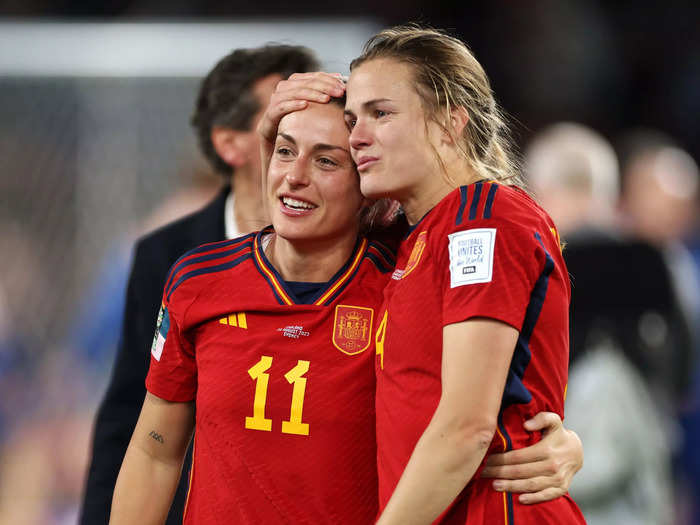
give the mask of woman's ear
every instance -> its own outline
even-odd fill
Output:
[[[469,115],[465,107],[458,106],[451,109],[450,120],[449,124],[454,137],[458,137],[462,135],[464,129],[469,121]]]
[[[446,114],[443,123],[439,128],[439,143],[448,146],[453,146],[463,132],[465,127],[469,121],[469,116],[467,110],[462,107],[458,106],[451,109],[449,117],[448,119]]]
[[[226,164],[235,168],[245,165],[249,162],[249,149],[250,132],[235,130],[227,127],[219,126],[215,126],[211,132],[211,140],[217,153]]]

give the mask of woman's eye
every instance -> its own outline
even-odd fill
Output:
[[[289,148],[285,147],[278,147],[276,151],[277,154],[281,156],[284,156],[291,155],[291,151]]]
[[[329,167],[333,167],[337,166],[337,163],[331,159],[322,157],[323,158],[319,158],[319,163],[323,166]]]
[[[381,118],[388,115],[389,113],[386,111],[378,109],[376,109],[375,112],[375,117],[377,118]]]

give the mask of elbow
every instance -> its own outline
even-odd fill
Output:
[[[497,416],[484,413],[470,414],[466,414],[452,411],[449,426],[452,429],[454,437],[460,442],[463,448],[465,443],[469,443],[478,448],[488,448],[494,437],[497,427]]]
[[[496,423],[491,424],[487,421],[477,423],[466,426],[460,431],[461,439],[461,444],[457,444],[460,448],[457,455],[459,459],[457,463],[459,469],[463,468],[467,468],[475,462],[478,464],[483,459],[492,443],[496,429]]]
[[[465,421],[456,421],[450,427],[445,429],[442,435],[449,447],[453,452],[452,456],[453,460],[453,465],[457,471],[464,465],[472,463],[477,457],[480,461],[488,450],[493,440],[496,430],[497,425],[496,420],[484,419],[479,420]]]
[[[485,420],[466,425],[462,431],[463,438],[473,444],[473,447],[484,454],[485,454],[492,442],[496,431],[497,424],[495,420],[493,421]]]

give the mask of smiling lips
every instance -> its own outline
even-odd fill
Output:
[[[317,206],[309,202],[288,196],[281,196],[280,200],[281,205],[280,208],[283,214],[290,216],[300,216],[310,214]]]
[[[358,158],[357,169],[360,172],[367,170],[370,166],[377,162],[379,159],[378,157],[365,156]]]

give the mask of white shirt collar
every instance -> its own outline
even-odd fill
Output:
[[[234,201],[233,190],[228,195],[225,202],[225,209],[224,211],[225,215],[224,219],[225,223],[225,234],[227,239],[232,239],[240,236],[242,234],[238,231],[235,220],[234,207]]]

